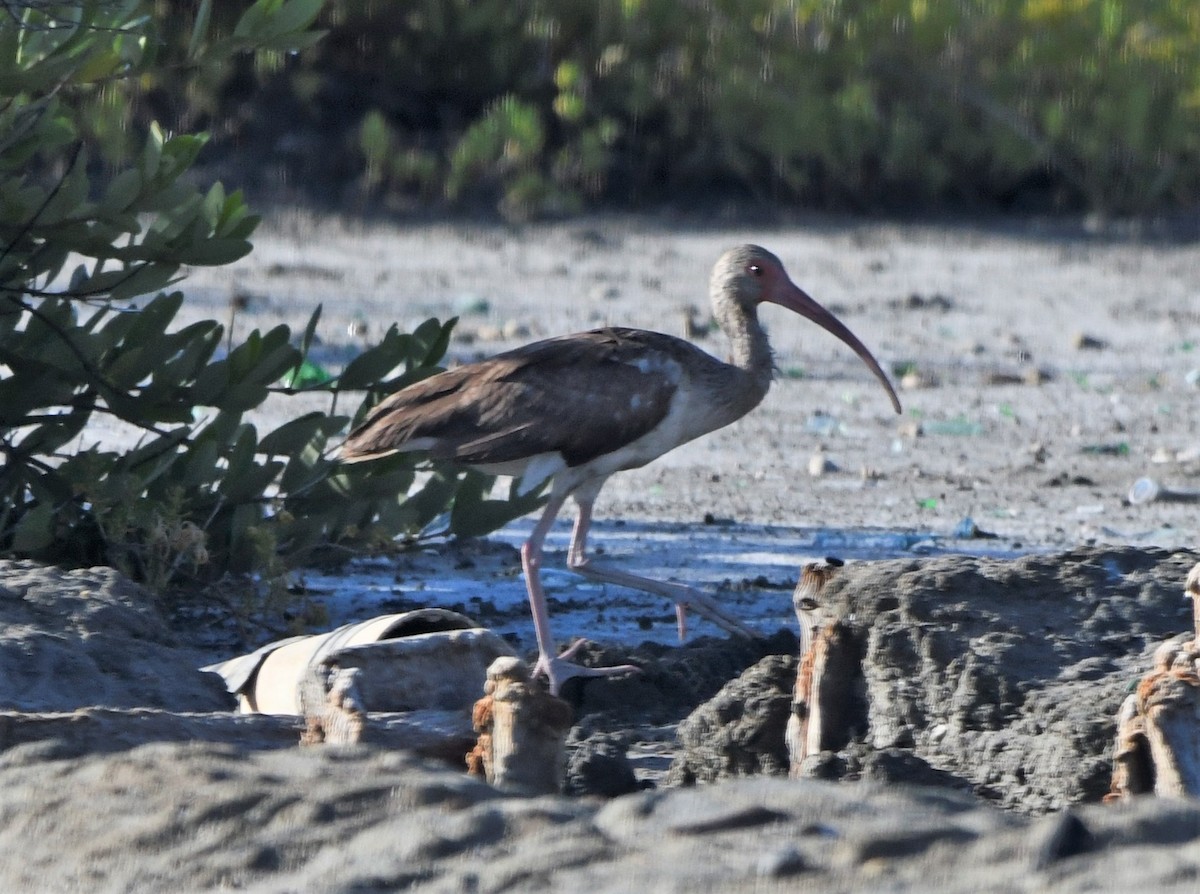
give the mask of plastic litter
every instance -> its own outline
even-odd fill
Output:
[[[1144,477],[1136,480],[1129,489],[1128,500],[1131,505],[1139,505],[1154,502],[1200,502],[1200,491],[1188,491],[1168,489],[1152,478]]]
[[[975,436],[982,435],[983,429],[980,423],[969,420],[965,417],[960,416],[949,420],[932,420],[923,422],[921,428],[923,433],[928,435]]]
[[[992,532],[984,530],[979,528],[974,519],[970,516],[965,516],[958,523],[952,531],[951,536],[956,539],[994,539],[999,536]]]
[[[842,426],[836,417],[823,413],[814,413],[807,418],[804,428],[805,433],[820,436],[829,436],[838,432]]]
[[[306,359],[296,368],[283,378],[288,387],[295,388],[305,388],[317,386],[332,381],[333,377],[328,371],[315,362]]]

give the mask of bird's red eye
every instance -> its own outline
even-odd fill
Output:
[[[747,270],[752,276],[759,277],[763,274],[763,270],[761,266],[757,264],[752,264],[747,267]]]

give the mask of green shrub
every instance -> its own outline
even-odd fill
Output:
[[[66,564],[110,563],[159,590],[188,583],[249,582],[246,612],[281,606],[288,568],[346,548],[358,551],[386,546],[398,535],[419,536],[444,514],[439,530],[476,535],[536,505],[538,496],[510,502],[484,499],[492,480],[407,456],[345,468],[326,458],[329,441],[353,420],[335,411],[344,392],[368,392],[354,416],[359,417],[381,394],[437,371],[455,321],[428,320],[410,334],[393,329],[334,377],[312,375],[306,356],[320,318],[317,311],[301,334],[279,326],[230,345],[216,320],[177,325],[184,294],[172,289],[183,265],[223,265],[247,254],[257,222],[239,192],[227,193],[220,184],[201,191],[185,178],[206,140],[202,135],[169,135],[152,123],[134,152],[125,133],[109,148],[128,164],[90,167],[87,145],[97,145],[96,115],[110,89],[130,90],[166,58],[183,58],[198,74],[227,64],[241,52],[309,45],[320,0],[259,0],[242,12],[226,38],[208,38],[210,2],[201,2],[184,50],[164,44],[151,4],[135,2],[26,4],[18,15],[0,17],[0,553]],[[270,396],[300,390],[330,394],[329,413],[308,413],[262,434],[246,417]],[[122,452],[81,441],[88,423],[103,416],[141,433],[136,447]]]

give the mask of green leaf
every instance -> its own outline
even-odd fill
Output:
[[[293,497],[304,492],[326,479],[336,465],[323,457],[324,437],[317,436],[307,445],[293,453],[281,475],[278,484],[280,493]],[[340,503],[324,502],[321,508],[326,511],[340,507]]]
[[[159,171],[164,147],[165,137],[157,122],[152,122],[144,145],[139,168],[140,174],[148,181],[153,181]]]
[[[411,531],[415,532],[423,530],[443,512],[458,489],[459,483],[457,474],[452,470],[439,469],[434,471],[423,485],[417,492],[399,500],[399,508],[406,527]]]
[[[135,169],[126,169],[118,174],[109,182],[98,210],[103,214],[114,214],[124,211],[132,206],[141,193],[143,183],[141,173]]]
[[[393,324],[378,345],[368,349],[348,363],[338,378],[338,389],[363,389],[375,385],[397,367],[405,363],[411,356],[412,340],[410,336],[401,336]]]
[[[221,447],[232,444],[241,429],[242,423],[242,416],[241,412],[221,410],[205,425],[196,438],[196,443],[211,442]]]
[[[263,437],[258,445],[257,453],[271,455],[279,454],[291,456],[301,450],[312,441],[317,434],[330,435],[340,429],[340,424],[336,426],[326,414],[318,412],[311,412],[285,423]]]
[[[262,521],[263,513],[261,507],[253,504],[242,504],[235,507],[229,515],[227,525],[229,554],[228,563],[238,570],[244,570],[253,557],[253,546],[246,541],[251,528],[256,526]]]
[[[174,467],[179,457],[179,449],[189,434],[189,429],[181,427],[163,436],[159,437],[120,456],[114,467],[114,474],[123,471],[137,471],[143,486],[147,486]]]
[[[458,317],[453,317],[440,326],[437,332],[430,333],[431,337],[427,338],[427,346],[424,356],[421,361],[423,365],[430,366],[437,364],[443,359],[448,348],[452,333],[458,321]],[[426,322],[437,322],[432,320]]]
[[[87,172],[87,163],[86,152],[80,152],[73,165],[62,180],[50,200],[44,204],[37,218],[38,226],[52,226],[60,224],[67,219],[77,219],[85,217],[91,212],[91,207],[87,201],[90,188]]]
[[[261,32],[271,13],[280,6],[281,0],[257,0],[240,17],[233,31],[234,37],[246,39],[255,39],[262,36]]]
[[[230,458],[230,464],[218,487],[218,491],[230,501],[238,503],[261,503],[264,492],[275,480],[284,467],[284,463],[279,461],[271,461],[261,464],[253,461],[253,445],[251,441],[248,454],[239,449]]]
[[[397,494],[406,494],[413,482],[415,458],[412,454],[399,453],[364,462],[351,464],[337,464],[323,487],[326,497],[346,501],[379,502],[394,500]]]
[[[272,19],[272,30],[277,34],[297,34],[312,25],[323,6],[326,0],[289,0]]]
[[[179,291],[168,293],[161,293],[154,298],[139,311],[129,316],[134,320],[126,335],[126,340],[141,345],[163,336],[182,306],[184,299],[183,293]]]
[[[181,263],[197,266],[219,266],[229,264],[249,254],[252,249],[251,243],[241,238],[218,238],[204,239],[181,250],[178,256]]]
[[[183,457],[180,467],[173,471],[173,478],[178,485],[186,489],[196,489],[208,486],[221,478],[222,470],[218,468],[217,464],[220,453],[220,446],[215,440],[204,438],[196,441]]]
[[[77,411],[61,414],[55,421],[44,423],[34,428],[21,442],[21,450],[39,455],[53,454],[63,446],[76,438],[83,429],[90,417],[90,413]]]
[[[151,262],[124,270],[99,274],[88,283],[88,292],[105,291],[114,301],[126,301],[145,294],[160,291],[175,282],[179,269],[176,264]]]
[[[472,470],[466,473],[461,485],[455,493],[450,520],[450,532],[459,537],[479,537],[496,530],[509,522],[528,514],[546,503],[547,496],[542,489],[522,496],[517,496],[518,482],[514,481],[507,500],[486,499],[485,495],[490,491],[494,478]]]
[[[43,501],[26,511],[15,527],[10,550],[19,555],[29,555],[38,553],[50,546],[54,539],[55,508],[49,501]]]
[[[202,369],[196,377],[191,389],[193,403],[199,406],[217,406],[220,396],[228,387],[230,380],[230,366],[227,359],[222,359],[209,364]]]
[[[306,360],[314,339],[317,326],[321,317],[324,305],[318,304],[311,315],[307,323],[303,332],[300,349],[303,358]]]
[[[171,340],[175,355],[154,372],[153,385],[163,388],[183,388],[188,382],[192,382],[210,360],[220,342],[222,327],[214,321],[208,320],[194,323],[177,332]]]
[[[187,49],[187,59],[194,61],[198,58],[200,49],[209,25],[212,7],[212,0],[201,0],[196,13],[196,17]]]

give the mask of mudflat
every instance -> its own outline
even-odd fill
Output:
[[[1200,244],[1159,235],[1088,229],[1062,222],[905,224],[821,219],[789,226],[756,227],[609,217],[517,227],[464,224],[370,224],[281,211],[260,228],[252,255],[231,267],[193,269],[185,285],[190,316],[225,319],[234,292],[250,299],[233,321],[235,335],[284,321],[299,329],[318,303],[324,308],[316,359],[335,367],[390,326],[412,327],[428,316],[459,317],[450,362],[472,359],[539,338],[610,325],[637,326],[679,335],[692,331],[701,346],[721,357],[724,337],[709,325],[707,287],[710,268],[724,248],[748,241],[776,252],[795,282],[839,316],[895,375],[905,412],[895,416],[877,382],[845,346],[813,325],[773,306],[764,309],[780,376],[764,402],[741,421],[608,482],[597,505],[597,517],[700,522],[706,516],[749,523],[949,531],[964,520],[1026,548],[1102,542],[1171,546],[1200,543],[1200,513],[1184,502],[1127,503],[1133,481],[1150,476],[1168,489],[1200,488]],[[270,408],[286,418],[303,409],[280,400]]]

